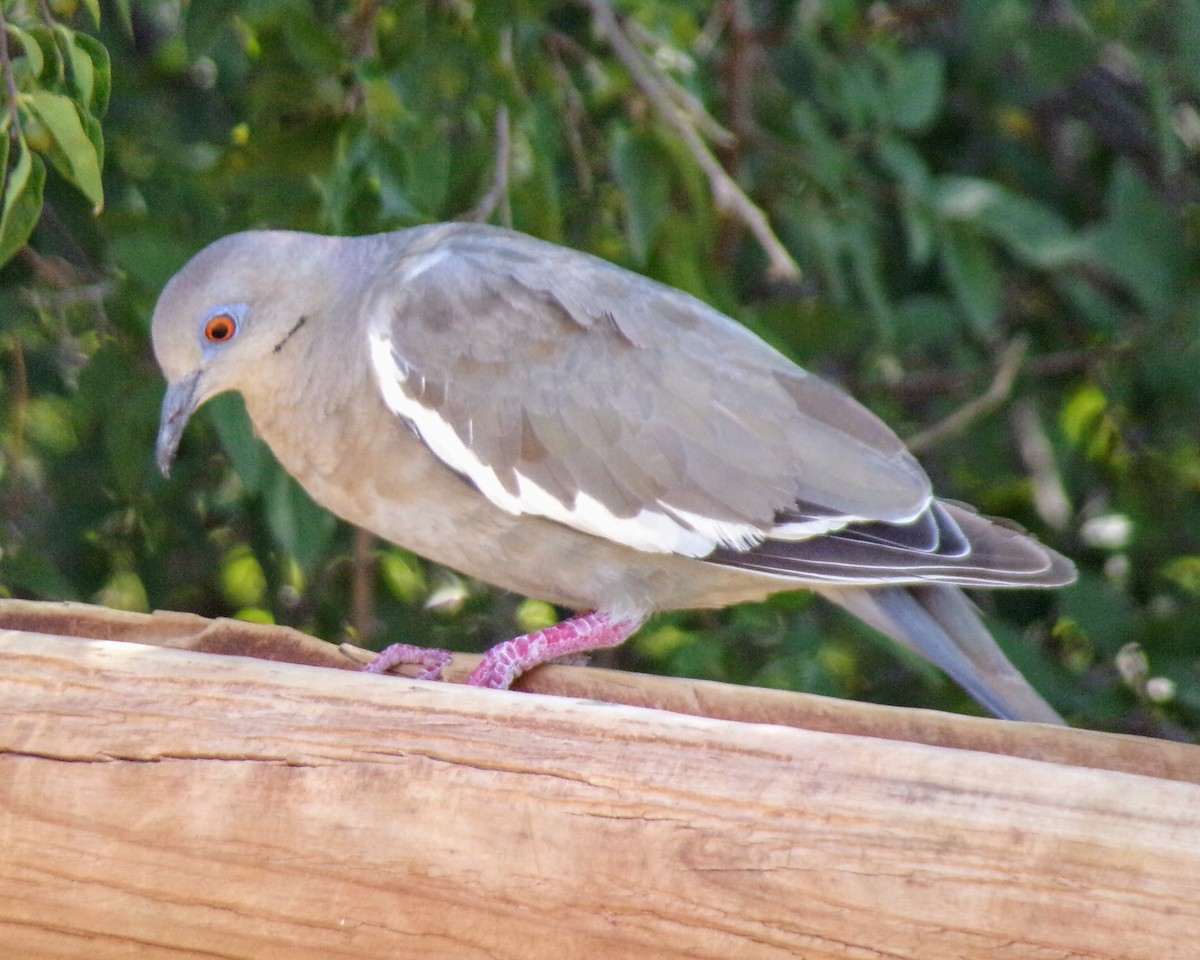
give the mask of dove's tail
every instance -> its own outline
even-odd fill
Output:
[[[1063,719],[1010,663],[980,619],[971,603],[959,587],[941,584],[932,585],[861,588],[823,588],[819,592],[892,639],[927,658],[944,671],[992,714],[1003,719],[1063,724]]]

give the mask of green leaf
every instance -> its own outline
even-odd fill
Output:
[[[399,145],[405,154],[405,187],[412,196],[420,198],[422,210],[434,213],[443,208],[449,190],[452,167],[452,136],[443,125],[431,125],[425,129],[411,132]]]
[[[849,221],[843,228],[846,250],[858,289],[877,327],[880,338],[885,343],[891,343],[895,332],[895,319],[885,286],[879,246],[870,232],[868,219],[861,217]]]
[[[1200,48],[1200,4],[1193,0],[1187,0],[1172,10],[1175,28],[1173,32],[1176,58],[1175,66],[1187,79],[1192,97],[1200,96],[1200,58],[1195,57],[1195,51]]]
[[[69,579],[60,572],[51,559],[32,549],[20,549],[12,553],[6,553],[0,557],[0,572],[6,586],[13,587],[36,597],[60,599],[76,599],[79,594]]]
[[[891,121],[901,129],[916,132],[926,129],[936,118],[940,110],[943,97],[945,64],[942,56],[933,50],[921,48],[898,60],[893,70],[887,96],[887,102]]]
[[[1088,642],[1102,655],[1113,656],[1121,646],[1140,635],[1140,616],[1131,596],[1100,576],[1083,569],[1078,580],[1070,589],[1062,591],[1058,599],[1063,615],[1076,621]]]
[[[382,551],[378,557],[379,572],[385,586],[392,595],[406,604],[417,604],[429,593],[422,565],[411,553],[400,548],[390,548]]]
[[[987,231],[1006,244],[1014,255],[1028,264],[1046,269],[1058,269],[1076,262],[1080,259],[1082,245],[1063,219],[1045,206],[1000,189],[994,201],[979,212],[978,223]]]
[[[211,54],[217,45],[231,40],[230,24],[240,8],[237,0],[193,0],[186,7],[185,36],[189,53],[194,57]]]
[[[131,570],[125,570],[114,573],[101,589],[91,599],[99,605],[113,609],[144,613],[149,612],[149,604],[147,592],[144,583],[136,572]]]
[[[934,196],[937,210],[945,219],[972,224],[1005,244],[1014,255],[1028,264],[1046,269],[1056,269],[1078,262],[1082,257],[1084,246],[1063,218],[1040,203],[1017,195],[993,182],[978,178],[945,175],[937,180]]]
[[[879,160],[899,183],[900,211],[908,243],[909,256],[914,265],[925,266],[933,254],[934,236],[934,224],[930,204],[932,180],[923,157],[907,142],[895,137],[887,137],[879,142],[876,149]]]
[[[311,570],[324,552],[336,528],[336,518],[313,502],[295,480],[281,468],[276,468],[266,491],[265,503],[268,526],[278,545],[305,570]]]
[[[0,265],[6,263],[27,241],[41,215],[45,177],[45,166],[40,157],[33,154],[21,139],[18,143],[19,156],[8,176],[3,197],[3,211],[0,215]]]
[[[554,607],[550,604],[540,600],[525,599],[517,607],[515,618],[521,633],[530,633],[551,627],[558,623],[561,619]]]
[[[1113,295],[1121,297],[1120,291],[1110,287],[1112,295],[1103,288],[1081,278],[1067,274],[1057,274],[1052,278],[1055,289],[1079,315],[1087,321],[1093,329],[1109,337],[1116,337],[1121,334],[1127,321],[1127,310],[1115,301]]]
[[[236,393],[227,393],[212,399],[205,407],[206,415],[215,428],[222,447],[232,463],[244,488],[253,495],[262,491],[272,464],[272,456],[263,442],[256,437],[240,395]]]
[[[1097,62],[1101,47],[1099,39],[1084,25],[1072,21],[1068,23],[1041,23],[1031,28],[1026,44],[1026,70],[1035,88],[1042,90],[1059,89]]]
[[[25,100],[44,123],[63,153],[69,166],[65,171],[60,170],[93,204],[95,213],[102,211],[104,201],[100,167],[101,158],[86,131],[74,103],[66,97],[46,90],[35,90],[25,96]]]
[[[976,222],[984,210],[1000,201],[1003,188],[992,182],[981,178],[947,175],[937,178],[933,199],[937,210],[945,219],[969,222]]]
[[[942,233],[940,253],[945,274],[957,300],[976,331],[986,335],[994,329],[1000,315],[1002,303],[1001,277],[993,256],[983,238],[973,231],[949,225]]]
[[[133,37],[133,29],[131,13],[131,6],[132,0],[114,0],[120,21],[125,30],[127,36]]]
[[[112,77],[110,57],[105,46],[93,37],[82,33],[73,33],[74,48],[85,55],[91,60],[93,81],[91,97],[87,105],[94,117],[103,117],[107,111],[112,85]]]
[[[1080,446],[1105,414],[1108,408],[1108,402],[1103,392],[1093,384],[1085,384],[1076,390],[1063,407],[1060,416],[1060,425],[1073,446]]]
[[[387,140],[378,140],[373,144],[367,168],[368,173],[367,184],[378,200],[378,213],[382,226],[395,227],[411,224],[424,218],[413,201],[408,167],[401,150]]]
[[[266,598],[268,585],[266,576],[261,565],[250,548],[244,544],[235,547],[227,553],[221,562],[220,579],[222,595],[228,603],[236,607],[256,607],[262,605]]]
[[[21,45],[23,57],[27,61],[31,75],[35,79],[40,76],[45,66],[43,52],[41,46],[33,35],[19,27],[10,23],[6,26],[8,33]]]
[[[101,26],[101,12],[99,0],[83,0],[84,4],[87,8],[95,26],[98,28]]]
[[[668,209],[670,184],[664,154],[652,136],[619,127],[613,134],[610,155],[614,174],[624,194],[626,232],[633,260],[639,266],[644,266],[657,239]]]
[[[95,71],[93,62],[86,52],[77,47],[74,41],[74,32],[57,23],[54,28],[62,41],[67,60],[70,66],[70,80],[76,100],[86,106],[90,105],[93,96],[95,83]]]
[[[1186,592],[1193,596],[1200,597],[1200,556],[1192,555],[1178,556],[1163,566],[1160,571],[1162,575],[1173,582]]]
[[[92,110],[96,100],[97,66],[107,71],[107,54],[102,45],[86,35],[80,34],[60,24],[55,24],[54,28],[62,54],[69,67],[69,78],[75,101],[87,111]],[[108,93],[107,86],[103,93],[106,105]],[[97,49],[102,56],[96,56]]]
[[[900,301],[895,310],[897,331],[901,342],[921,346],[945,346],[952,343],[960,336],[961,324],[961,315],[948,298],[919,294]]]
[[[973,64],[994,69],[1007,57],[1011,57],[1014,44],[1028,31],[1034,8],[1027,0],[960,0],[963,31],[971,50]]]
[[[805,164],[805,177],[814,181],[831,195],[837,196],[843,191],[846,181],[854,175],[853,163],[850,154],[830,131],[825,117],[810,102],[802,101],[793,107],[792,116],[796,136],[808,155]]]
[[[1108,219],[1088,236],[1088,249],[1098,264],[1119,276],[1145,309],[1157,319],[1165,318],[1182,292],[1182,284],[1191,263],[1188,246],[1180,240],[1186,234],[1178,217],[1128,161],[1119,161],[1114,170],[1107,197],[1109,212]]]

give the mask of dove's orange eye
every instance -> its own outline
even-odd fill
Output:
[[[211,343],[222,343],[231,339],[237,333],[237,322],[232,315],[223,312],[216,314],[206,321],[203,331],[205,339]]]

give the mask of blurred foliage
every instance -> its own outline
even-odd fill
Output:
[[[660,97],[651,97],[593,20],[599,1],[127,0],[100,8],[97,0],[0,0],[5,22],[0,316],[0,591],[17,596],[91,600],[131,609],[170,608],[283,622],[320,633],[478,649],[555,613],[430,566],[395,547],[362,539],[310,503],[253,436],[237,397],[223,397],[195,419],[169,483],[154,472],[152,450],[162,386],[147,343],[148,321],[162,283],[209,240],[259,225],[355,234],[459,217],[490,193],[505,132],[508,178],[492,219],[606,257],[690,291],[734,315],[805,365],[839,381],[910,437],[982,396],[1017,337],[1027,342],[1013,394],[921,451],[940,491],[1023,523],[1081,562],[1081,582],[1059,593],[1005,592],[980,598],[1009,654],[1075,723],[1189,739],[1200,724],[1200,0],[876,0],[624,0],[621,27]],[[629,667],[951,709],[974,709],[949,681],[827,606],[800,592],[730,611],[661,615],[614,658]],[[798,282],[773,278],[762,244],[721,204],[679,123],[702,140],[763,212],[803,270]]]

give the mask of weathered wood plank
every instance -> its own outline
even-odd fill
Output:
[[[1200,786],[1161,778],[964,750],[552,697],[493,692],[287,664],[9,630],[0,634],[0,944],[19,957],[492,958],[784,958],[1181,958],[1193,956],[1200,925]]]

